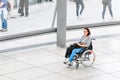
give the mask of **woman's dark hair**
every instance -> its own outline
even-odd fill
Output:
[[[89,29],[90,28],[84,27],[85,31],[86,29],[88,33],[87,35],[88,37],[91,33]]]

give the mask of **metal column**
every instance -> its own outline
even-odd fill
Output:
[[[57,18],[57,46],[60,47],[64,47],[62,48],[66,47],[66,23],[67,9],[67,0],[59,0],[58,3],[59,1],[58,5]]]

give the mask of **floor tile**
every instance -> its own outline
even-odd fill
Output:
[[[109,73],[112,75],[120,79],[120,70],[119,72]]]
[[[0,76],[0,80],[16,80],[12,78],[7,76]]]
[[[114,53],[109,55],[119,60],[120,62],[120,54],[116,53],[118,54]]]
[[[39,57],[31,59],[25,60],[23,60],[24,62],[32,64],[37,66],[46,65],[54,63],[63,61],[63,57],[56,55],[51,55],[49,56]]]
[[[64,62],[57,62],[57,63],[49,65],[41,66],[43,68],[57,73],[58,72],[68,71],[70,69],[66,68],[66,65],[62,63]]]
[[[96,50],[93,49],[94,52],[96,56],[100,56],[105,54],[104,53],[100,51],[95,49]]]
[[[42,69],[38,67],[34,68],[28,69],[21,71],[17,72],[6,75],[7,76],[8,76],[16,80],[30,80],[34,78],[45,76],[47,76],[51,74],[53,72],[51,72],[47,70]]]
[[[0,65],[3,64],[4,64],[16,61],[15,59],[5,56],[0,55]]]
[[[113,76],[107,74],[105,75],[96,76],[84,79],[82,80],[118,80],[120,79]]]
[[[111,41],[115,40],[111,38],[103,38],[101,39],[97,39],[95,42],[94,47],[99,48],[106,47],[110,47],[111,45]],[[103,46],[103,43],[107,43],[105,44]]]
[[[116,62],[120,61],[119,60],[109,55],[102,55],[100,56],[96,56],[95,63],[95,65],[105,64],[106,62],[106,64]]]
[[[81,80],[83,78],[95,76],[103,74],[106,74],[104,72],[96,70],[97,69],[89,68],[84,68],[86,67],[82,68],[76,70],[76,69],[70,71],[66,71],[59,73],[70,78],[73,80],[79,80],[80,79]]]
[[[47,56],[51,55],[51,53],[47,51],[40,50],[38,51],[35,50],[31,51],[25,51],[21,53],[18,53],[10,55],[5,55],[15,59],[20,60],[28,59],[40,57]]]
[[[73,80],[68,77],[59,75],[60,74],[53,74],[51,75],[46,76],[48,77],[45,76],[33,79],[31,80]]]
[[[55,54],[62,55],[63,56],[65,54],[66,48],[62,48],[56,47],[58,48],[52,48],[46,49],[49,51]]]
[[[116,72],[116,71],[120,71],[120,62],[115,62],[111,63],[105,64],[94,66],[94,67],[98,69],[107,73]]]
[[[21,62],[17,62],[19,61],[11,63],[10,63],[2,65],[0,65],[0,75],[10,74],[10,73],[23,70],[26,69],[34,67],[34,66]]]

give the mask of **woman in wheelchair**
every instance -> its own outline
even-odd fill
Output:
[[[75,43],[73,44],[78,46],[76,47],[71,48],[69,47],[67,48],[65,56],[67,58],[69,58],[67,62],[66,60],[64,63],[70,65],[68,66],[72,66],[72,62],[74,57],[77,53],[81,54],[81,53],[85,48],[90,46],[91,41],[91,37],[90,36],[91,32],[90,32],[89,28],[85,27],[83,30],[84,35],[83,35],[78,43]]]

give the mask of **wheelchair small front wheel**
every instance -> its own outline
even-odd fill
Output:
[[[86,50],[86,52],[85,50],[81,56],[81,62],[85,67],[89,67],[90,66],[94,63],[95,59],[95,55],[93,51],[91,50]]]

